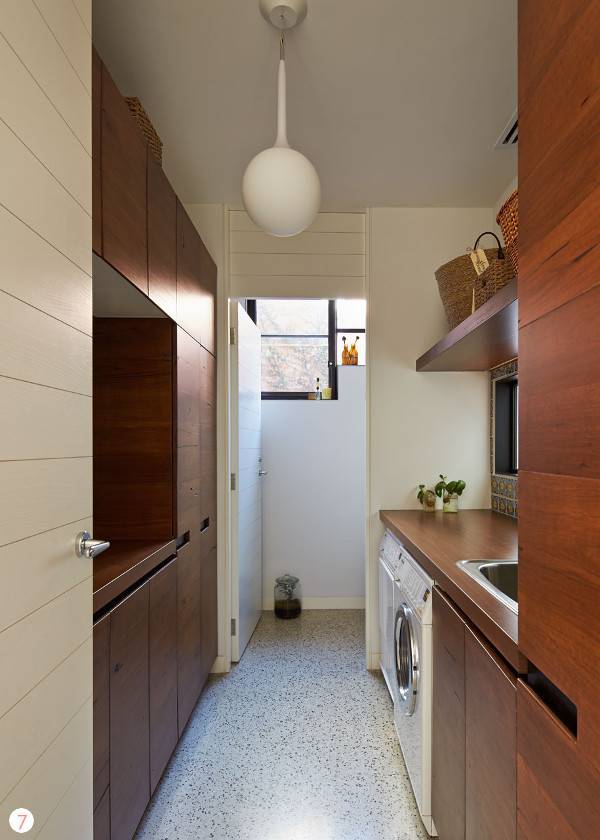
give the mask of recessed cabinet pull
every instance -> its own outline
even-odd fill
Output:
[[[200,532],[202,533],[209,529],[210,523],[210,517],[208,517],[202,521]]]

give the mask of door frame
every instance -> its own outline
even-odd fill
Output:
[[[220,564],[219,601],[221,607],[220,640],[219,647],[224,653],[218,658],[212,673],[229,672],[232,664],[231,622],[232,618],[232,529],[234,525],[231,486],[232,460],[231,456],[232,376],[232,362],[230,304],[235,298],[231,298],[230,261],[230,241],[229,206],[224,206],[224,226],[223,281],[219,297],[221,336],[221,358],[226,359],[219,387],[219,403],[222,413],[219,444],[227,448],[220,473],[226,490],[222,493],[224,532],[220,540],[223,550],[223,558]],[[364,298],[367,303],[366,337],[365,436],[364,565],[365,585],[365,661],[367,670],[379,670],[378,588],[377,584],[378,566],[378,553],[371,551],[373,533],[371,509],[370,402],[370,367],[371,341],[370,318],[370,236],[371,214],[368,208],[365,214],[365,275]]]

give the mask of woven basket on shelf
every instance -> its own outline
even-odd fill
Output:
[[[507,253],[514,270],[516,276],[518,273],[518,192],[516,189],[500,209],[496,220],[501,229]]]
[[[484,249],[489,265],[482,274],[478,276],[469,252],[454,259],[440,267],[435,274],[450,330],[455,327],[464,320],[477,308],[510,280],[514,274],[510,262],[506,259],[497,236],[487,230],[477,238],[473,251],[477,250],[481,238],[489,232],[496,240],[498,248]]]
[[[161,166],[162,164],[162,142],[153,125],[146,111],[137,97],[125,97],[126,102],[140,129],[154,157]]]

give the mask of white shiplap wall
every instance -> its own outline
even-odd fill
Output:
[[[279,238],[266,234],[256,227],[245,211],[230,211],[229,250],[230,292],[232,297],[272,297],[359,298],[365,296],[365,213],[320,213],[314,223],[303,233],[293,237]]]
[[[14,808],[28,807],[36,816],[30,838],[92,838],[92,717],[91,562],[76,558],[73,543],[77,531],[91,527],[92,422],[91,191],[91,0],[1,0],[0,17],[0,836],[9,837],[8,816]]]

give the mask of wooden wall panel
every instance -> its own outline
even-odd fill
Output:
[[[95,811],[106,793],[110,782],[110,623],[110,615],[106,615],[94,625],[93,632],[93,786],[93,805]]]
[[[465,705],[465,626],[461,617],[437,588],[433,592],[433,648],[432,773],[432,816],[440,836],[446,840],[462,840],[465,836],[466,817],[465,808],[465,748],[466,728]]]
[[[150,788],[153,793],[178,741],[177,691],[178,681],[177,658],[177,560],[173,560],[149,580],[149,632],[150,774]]]
[[[102,200],[103,258],[142,291],[148,292],[147,232],[147,147],[132,115],[105,66],[103,66],[102,87],[102,133],[101,144],[102,166]]]
[[[516,680],[499,656],[479,637],[467,627],[465,635],[466,764],[466,840],[481,840],[486,837],[498,840],[514,840],[516,836],[516,714]]]
[[[520,468],[528,471],[593,478],[600,477],[600,346],[600,284],[592,290],[563,305],[520,330],[520,362],[519,366],[521,416],[520,439],[521,447]]]
[[[518,686],[518,836],[524,840],[538,840],[542,838],[559,838],[563,840],[579,840],[596,837],[600,821],[600,801],[598,797],[598,773],[596,768],[581,762],[577,740],[549,711],[536,695],[520,680]]]
[[[126,319],[95,319],[94,364],[94,515],[97,531],[107,538],[122,539],[170,539],[173,535],[173,350],[172,323],[166,319]]]
[[[177,259],[177,197],[161,167],[149,153],[147,165],[148,217],[148,272],[149,296],[170,318],[175,319],[177,314],[176,289]]]
[[[215,353],[215,301],[217,277],[217,269],[194,225],[179,200],[177,206],[177,321],[185,330],[211,353]]]
[[[588,837],[597,832],[598,813],[595,803],[600,775],[600,715],[597,702],[599,629],[596,606],[600,593],[600,532],[592,501],[600,491],[600,395],[600,362],[598,337],[600,320],[598,199],[600,158],[600,6],[592,0],[552,1],[553,10],[534,0],[522,0],[519,7],[519,151],[520,255],[519,304],[521,317],[519,370],[521,390],[519,504],[519,648],[577,707],[577,739],[558,724],[549,708],[524,687],[520,687],[518,708],[519,754],[518,789],[519,837],[534,839],[541,836]]]
[[[111,840],[131,840],[150,798],[149,731],[149,673],[148,652],[149,586],[145,583],[111,611],[110,668],[110,788]]]

